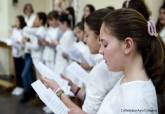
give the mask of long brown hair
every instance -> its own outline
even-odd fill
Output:
[[[148,5],[146,5],[144,0],[128,0],[130,1],[126,0],[123,4],[123,6],[121,7],[125,8],[129,8],[134,9],[140,13],[144,16],[146,20],[149,20],[150,14],[151,14],[147,6]]]
[[[147,21],[140,13],[135,10],[131,9],[126,9],[122,8],[124,9],[119,9],[113,12],[105,17],[103,22],[108,30],[115,36],[120,40],[124,40],[127,37],[132,37],[136,45],[137,51],[141,54],[143,61],[143,65],[149,78],[152,80],[155,86],[158,93],[162,92],[163,91],[162,88],[164,82],[165,72],[165,46],[163,42],[160,38],[161,37],[151,36],[149,35],[148,30]]]
[[[112,9],[104,8],[101,9],[97,10],[94,12],[89,16],[85,19],[85,23],[89,26],[90,29],[94,31],[96,35],[99,35],[100,34],[100,30],[103,20],[105,16],[115,10]]]

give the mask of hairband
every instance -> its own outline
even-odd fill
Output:
[[[153,21],[149,20],[147,23],[148,25],[148,33],[150,36],[154,36],[157,37],[158,36],[158,32],[157,34],[155,23]]]

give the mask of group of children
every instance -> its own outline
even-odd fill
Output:
[[[24,11],[28,16],[31,15],[31,17],[24,20],[23,16],[18,16],[16,20],[16,27],[13,31],[12,38],[12,51],[15,63],[18,86],[23,87],[24,91],[23,97],[20,101],[24,102],[28,101],[34,94],[31,84],[34,80],[39,79],[49,88],[53,90],[65,105],[70,109],[69,114],[120,114],[124,113],[139,114],[158,114],[158,110],[157,95],[161,95],[164,94],[165,56],[165,47],[164,43],[156,31],[156,27],[153,22],[149,20],[150,14],[143,0],[127,0],[123,4],[123,8],[115,10],[111,7],[100,9],[95,11],[94,7],[91,5],[87,5],[84,9],[84,15],[81,22],[75,25],[74,32],[72,29],[75,22],[74,16],[71,8],[69,8],[65,11],[60,13],[56,11],[52,11],[47,15],[42,12],[37,12],[33,20],[34,15],[30,3]],[[33,63],[37,63],[39,62],[45,64],[48,68],[56,74],[61,76],[63,80],[68,81],[68,85],[74,97],[79,98],[83,105],[80,107],[72,102],[67,94],[65,94],[58,83],[54,80],[43,78],[37,70],[33,67]],[[85,83],[77,78],[72,76],[67,72],[67,68],[75,62],[84,70],[88,73],[87,81]],[[33,25],[29,25],[27,19],[30,21],[34,20]],[[77,72],[77,76],[78,78],[82,72]],[[26,11],[29,7],[31,13]],[[76,55],[81,57],[75,57]]]

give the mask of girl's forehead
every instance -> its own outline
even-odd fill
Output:
[[[102,25],[100,31],[100,41],[109,41],[114,37],[111,32],[110,32],[106,26]]]
[[[103,37],[109,35],[109,33],[107,29],[104,25],[102,25],[100,31],[100,37]]]

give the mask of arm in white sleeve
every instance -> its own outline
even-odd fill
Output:
[[[104,61],[101,62],[94,67],[90,73],[90,79],[88,85],[87,84],[86,96],[83,106],[83,108],[82,106],[84,112],[91,114],[96,114],[101,105],[102,102],[104,98],[107,94],[112,88],[118,80],[121,77],[119,76],[123,73],[115,73],[109,72],[109,71]],[[97,83],[99,80],[99,84]]]

